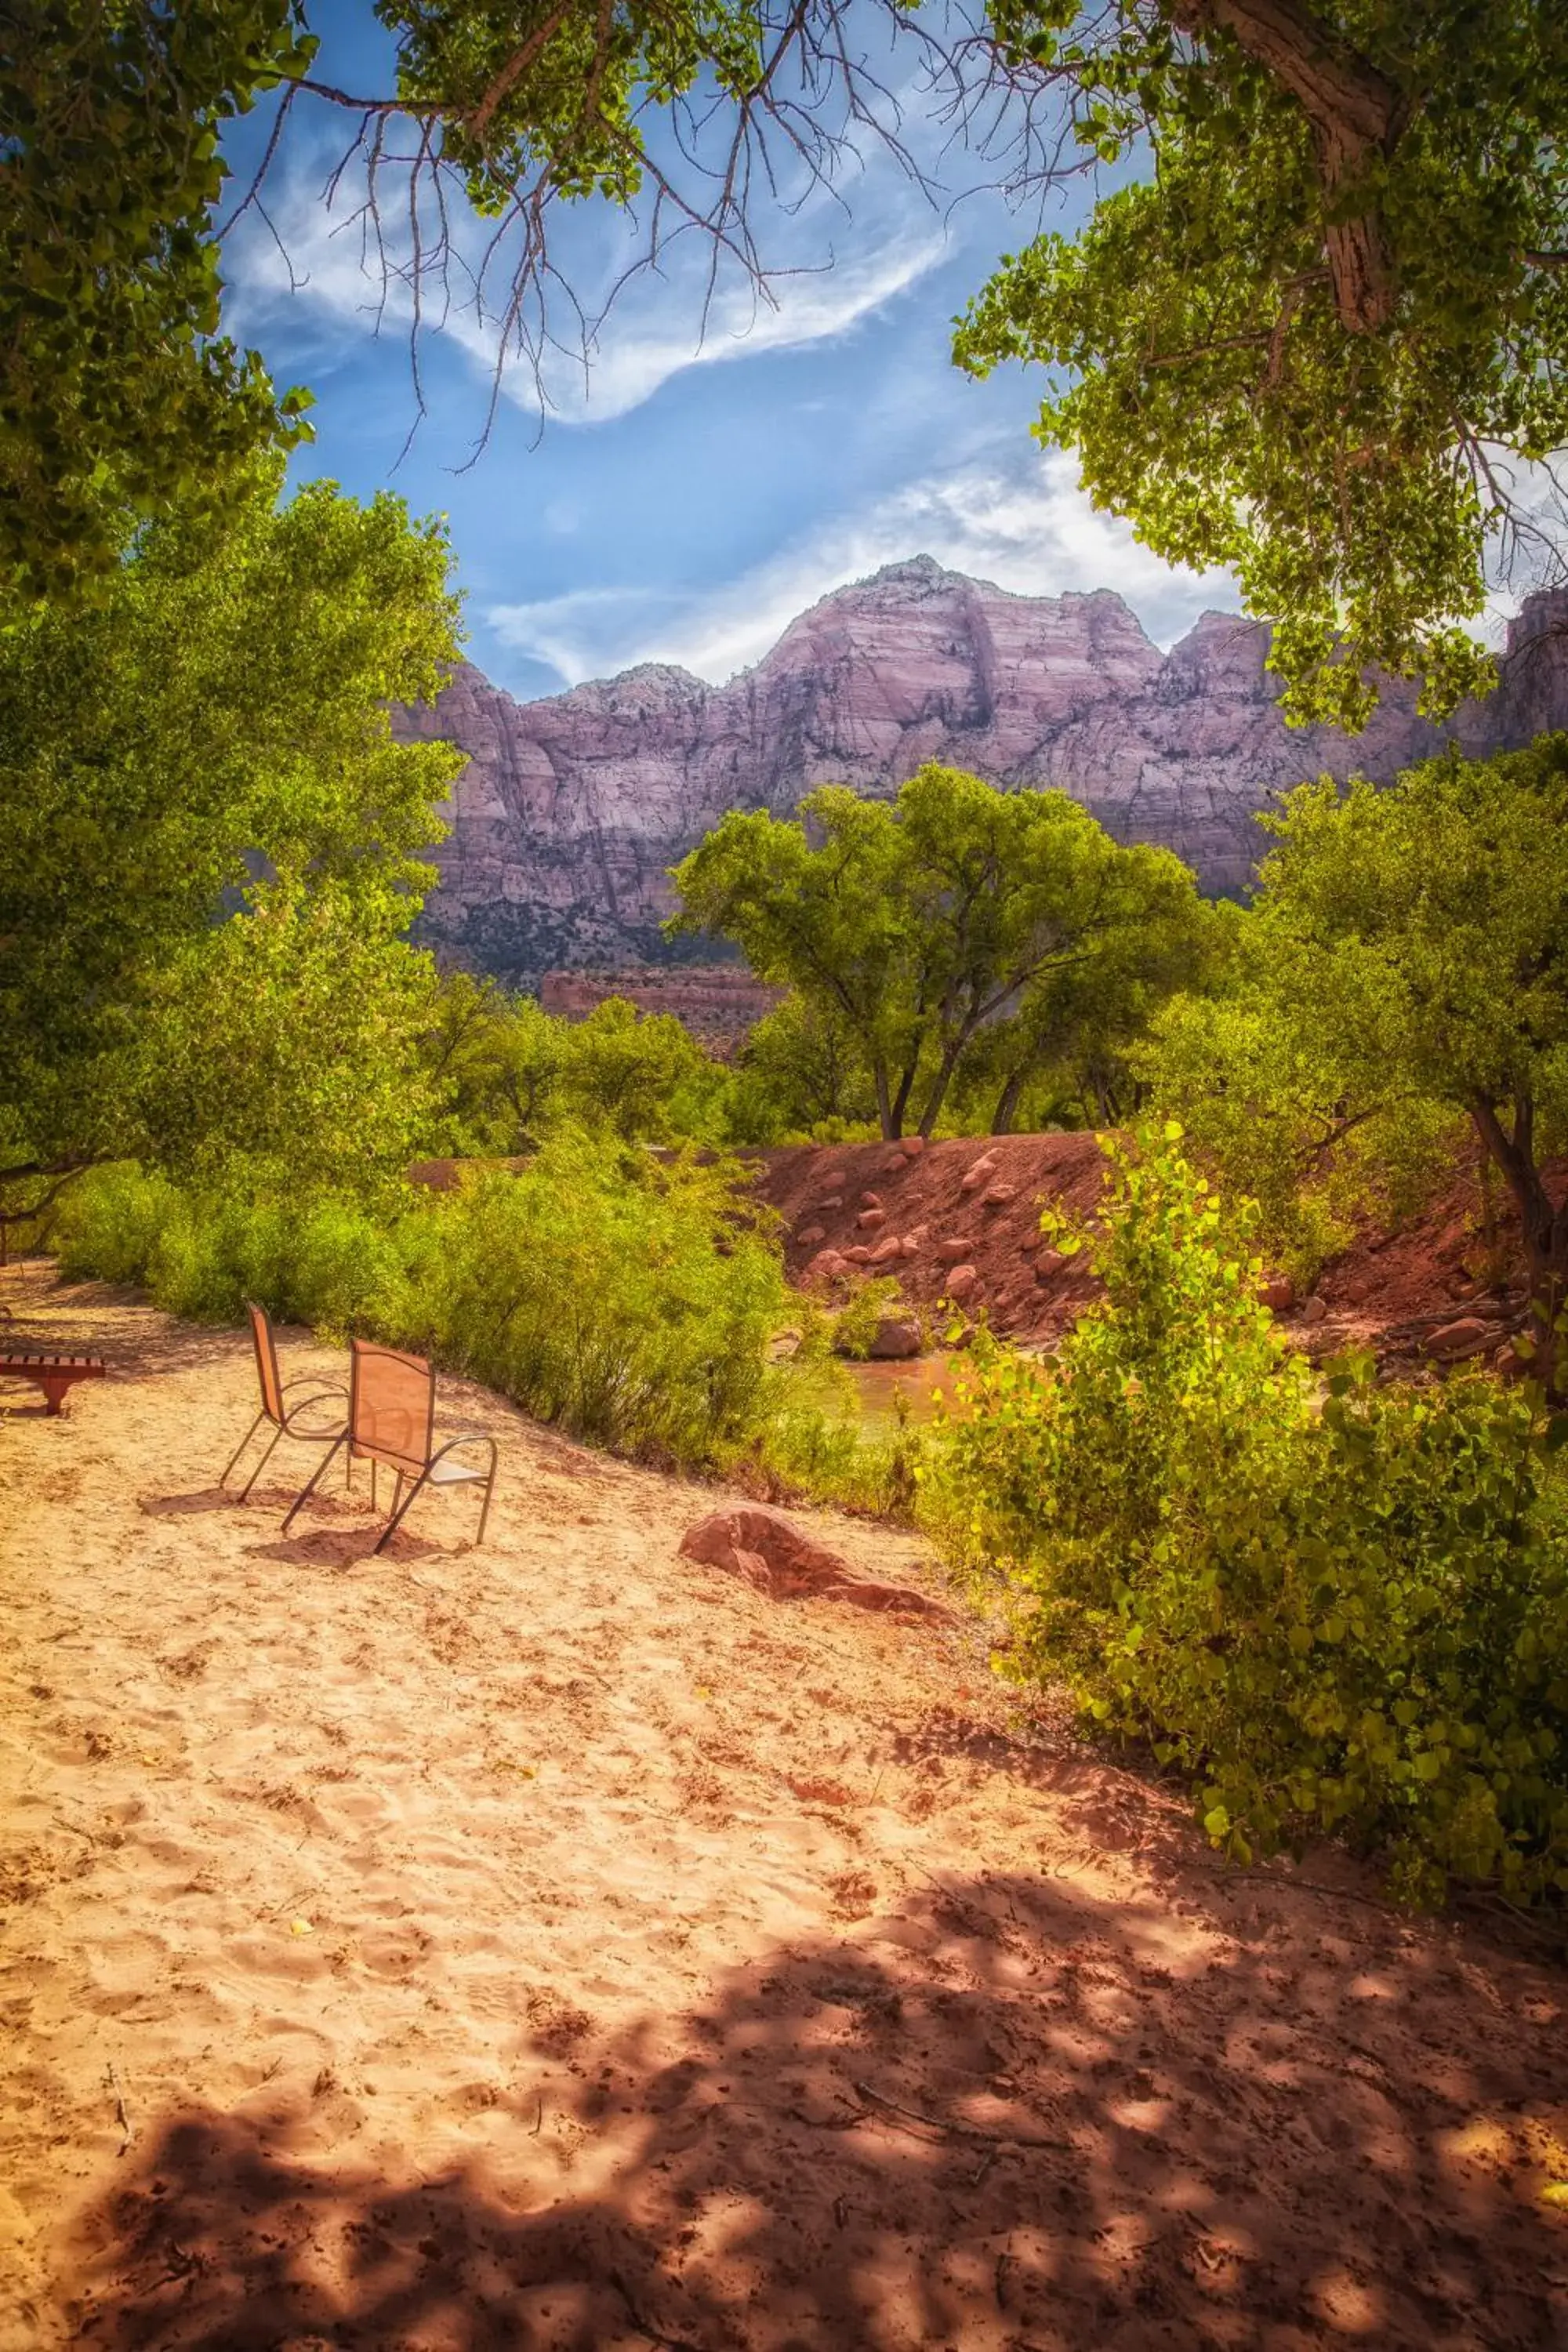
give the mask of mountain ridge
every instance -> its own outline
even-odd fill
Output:
[[[1362,737],[1284,727],[1266,665],[1268,630],[1241,616],[1210,609],[1164,654],[1114,589],[1032,597],[949,571],[922,553],[835,590],[791,621],[758,663],[715,687],[676,664],[649,663],[522,704],[463,663],[436,703],[394,713],[402,738],[449,737],[471,755],[450,801],[451,835],[434,854],[440,878],[420,921],[419,936],[452,958],[529,984],[551,968],[678,961],[712,950],[665,942],[658,927],[671,907],[666,870],[731,806],[792,814],[805,792],[827,780],[889,795],[927,758],[969,769],[1003,787],[1060,785],[1121,838],[1162,842],[1189,860],[1208,889],[1242,889],[1263,845],[1252,819],[1281,788],[1324,771],[1386,778],[1454,737],[1472,751],[1504,748],[1568,720],[1568,593],[1542,592],[1511,625],[1503,686],[1440,730],[1416,716],[1415,688],[1393,681]]]

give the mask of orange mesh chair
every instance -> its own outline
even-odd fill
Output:
[[[346,1394],[342,1381],[329,1381],[310,1374],[299,1375],[286,1383],[280,1380],[274,1338],[268,1316],[263,1307],[247,1301],[247,1311],[249,1319],[260,1395],[260,1408],[217,1482],[223,1489],[257,1432],[267,1423],[273,1424],[273,1433],[237,1499],[245,1501],[278,1444],[285,1438],[300,1443],[323,1444],[334,1448],[345,1433],[340,1408]],[[331,1400],[338,1404],[340,1411],[330,1427],[299,1427],[297,1417]],[[309,1381],[315,1382],[307,1394],[290,1399],[290,1393]]]
[[[393,1467],[396,1479],[392,1516],[374,1549],[379,1554],[425,1486],[444,1486],[483,1481],[485,1490],[476,1543],[483,1540],[497,1469],[497,1450],[492,1436],[478,1429],[455,1433],[437,1447],[435,1431],[435,1370],[426,1359],[355,1338],[351,1342],[352,1358],[349,1426],[333,1446],[348,1445],[350,1461],[368,1459],[372,1465],[372,1500],[374,1505],[377,1465]],[[284,1533],[331,1461],[329,1453],[282,1522]],[[475,1444],[488,1449],[488,1467],[450,1459],[458,1449]]]

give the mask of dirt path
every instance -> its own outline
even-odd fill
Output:
[[[698,2352],[1220,2347],[1568,2345],[1568,2215],[1540,2194],[1568,2165],[1563,1972],[1451,1927],[1401,1924],[1329,1859],[1338,1895],[1218,1869],[1173,1802],[1040,1728],[1011,1725],[976,1638],[814,1601],[779,1606],[675,1555],[708,1493],[581,1454],[457,1383],[442,1398],[497,1431],[503,1475],[490,1540],[469,1550],[471,1499],[433,1500],[380,1561],[368,1513],[341,1497],[282,1541],[280,1481],[242,1510],[218,1502],[213,1477],[252,1409],[245,1348],[94,1291],[19,1294],[5,1294],[63,1347],[100,1341],[119,1370],[54,1422],[22,1406],[0,1426],[1,2018],[0,2346],[289,2350],[685,2347]],[[816,1519],[868,1570],[920,1577],[910,1541]]]

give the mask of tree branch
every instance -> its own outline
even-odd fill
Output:
[[[1410,117],[1407,100],[1394,83],[1299,0],[1173,0],[1172,14],[1176,24],[1195,36],[1222,30],[1299,102],[1310,126],[1321,182],[1331,205],[1365,177],[1372,163],[1392,152]],[[1351,333],[1374,333],[1385,326],[1392,315],[1396,286],[1381,215],[1371,204],[1365,210],[1325,225],[1324,242],[1341,324]]]

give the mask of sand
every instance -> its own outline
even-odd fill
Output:
[[[983,1633],[763,1597],[675,1550],[715,1492],[581,1453],[483,1393],[444,1381],[442,1405],[496,1432],[502,1477],[487,1546],[471,1549],[472,1496],[433,1498],[379,1560],[366,1498],[334,1497],[282,1539],[283,1477],[236,1508],[213,1484],[253,1404],[242,1339],[180,1327],[128,1298],[12,1269],[5,1295],[58,1347],[101,1346],[115,1372],[48,1421],[19,1392],[0,1430],[1,1778],[0,2347],[693,2347],[691,2352],[1107,2347],[1568,2345],[1568,2213],[1541,2193],[1568,2171],[1568,2065],[1562,1964],[1521,1931],[1401,1920],[1347,1861],[1233,1874],[1193,1833],[1179,1793],[1088,1753],[1047,1713],[1026,1719],[986,1672]],[[802,1513],[867,1572],[941,1589],[913,1538]],[[289,1334],[286,1370],[339,1363]]]

